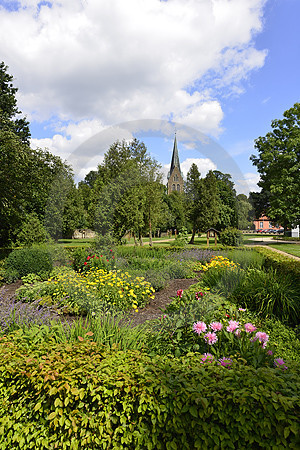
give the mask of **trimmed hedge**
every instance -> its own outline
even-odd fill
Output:
[[[255,251],[259,252],[263,256],[265,260],[263,266],[267,268],[271,267],[275,269],[285,275],[289,273],[296,279],[300,282],[300,261],[284,255],[276,252],[264,247],[254,247]]]
[[[3,337],[0,342],[0,449],[92,449],[194,449],[299,448],[299,405],[300,372],[296,367],[286,370],[265,368],[256,370],[238,363],[230,369],[221,366],[201,365],[199,356],[192,354],[182,358],[152,357],[136,352],[104,352],[92,342],[83,341],[73,345],[44,344],[34,348],[26,346],[24,340],[16,341]]]

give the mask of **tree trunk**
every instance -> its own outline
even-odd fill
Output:
[[[135,232],[132,232],[132,233],[134,240],[134,245],[137,246],[138,246],[138,242],[136,237]]]
[[[139,238],[140,246],[144,246],[143,245],[142,235],[140,231],[139,234]]]
[[[197,231],[193,228],[191,239],[190,238],[189,244],[194,244],[194,240],[196,232]]]
[[[153,246],[152,237],[152,229],[151,218],[149,221],[149,246],[151,247]]]

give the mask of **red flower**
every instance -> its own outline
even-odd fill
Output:
[[[94,255],[91,257],[94,258],[96,256]]]
[[[96,259],[99,259],[98,255],[97,257],[96,255]]]
[[[180,289],[178,290],[177,291],[177,297],[182,298],[183,292],[183,291],[184,290]]]
[[[230,315],[229,314],[225,314],[226,317],[229,318],[230,318]]]
[[[107,262],[109,262],[109,259],[107,259]]]
[[[84,265],[87,265],[87,262],[84,262]]]
[[[111,257],[114,259],[114,256]]]
[[[90,260],[91,257],[89,256],[88,255],[87,260]]]
[[[102,255],[99,256],[102,257]]]

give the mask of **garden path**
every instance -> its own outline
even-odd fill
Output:
[[[144,323],[148,320],[158,319],[162,314],[162,309],[165,309],[168,304],[172,302],[172,297],[176,297],[177,293],[177,290],[182,289],[184,290],[188,288],[199,281],[199,278],[194,278],[192,279],[176,279],[170,280],[167,286],[163,289],[155,293],[155,298],[151,300],[144,308],[140,308],[137,312],[131,312],[129,315],[129,319],[133,327],[134,326]],[[18,281],[9,285],[5,285],[0,288],[0,303],[9,302],[13,300],[15,295],[15,291],[21,286],[22,282]],[[53,319],[61,319],[70,323],[74,321],[77,317],[73,316],[59,316],[53,311]]]
[[[162,314],[161,310],[166,308],[167,305],[171,303],[173,297],[176,297],[177,293],[177,290],[182,289],[184,290],[195,284],[199,281],[199,278],[194,278],[192,279],[176,279],[170,280],[168,286],[161,290],[155,293],[155,298],[151,300],[149,304],[144,307],[139,309],[138,312],[131,312],[129,318],[132,325],[135,326],[143,323],[147,321],[159,318]]]

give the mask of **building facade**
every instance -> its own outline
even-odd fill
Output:
[[[178,152],[176,134],[175,136],[173,150],[170,168],[167,178],[168,179],[167,186],[167,190],[168,194],[171,194],[171,192],[176,191],[182,193],[184,190],[184,181],[182,172],[181,172]]]

